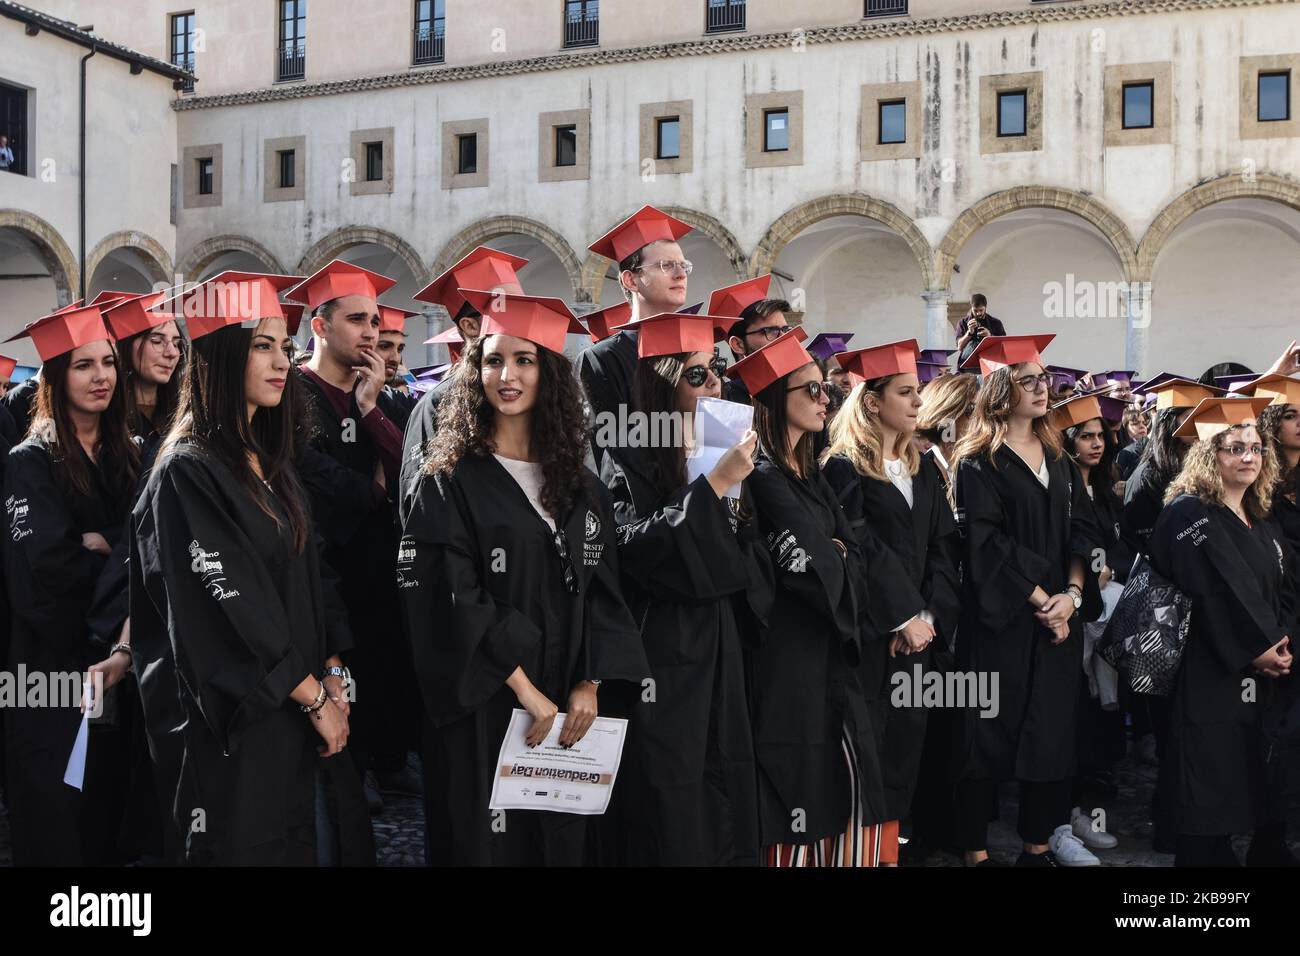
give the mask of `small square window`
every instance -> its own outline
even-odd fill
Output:
[[[295,158],[296,154],[294,150],[277,150],[279,180],[278,185],[281,189],[293,188],[295,184]]]
[[[370,183],[384,180],[384,166],[383,141],[379,142],[369,142],[364,144],[365,150],[365,180]]]
[[[213,178],[214,166],[212,157],[198,158],[198,195],[212,195],[214,190],[214,183]]]
[[[879,144],[901,144],[906,142],[906,100],[895,100],[893,101],[880,101],[879,106]]]
[[[786,151],[789,149],[789,109],[773,109],[764,111],[764,152]]]
[[[1290,71],[1282,72],[1260,73],[1258,79],[1258,118],[1259,122],[1272,121],[1286,121],[1291,118],[1290,105]]]
[[[571,167],[577,165],[577,125],[572,125],[554,127],[555,139],[555,167]]]
[[[477,173],[477,134],[467,134],[457,136],[458,161],[457,166],[457,174],[472,174]]]
[[[677,159],[681,157],[680,144],[680,117],[666,117],[657,119],[656,124],[656,159]]]
[[[1122,85],[1122,128],[1127,129],[1151,129],[1154,125],[1154,84],[1150,81]]]
[[[1026,109],[1027,91],[998,92],[998,137],[1026,135]]]

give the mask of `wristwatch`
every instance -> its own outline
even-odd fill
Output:
[[[1075,585],[1071,584],[1067,588],[1064,592],[1071,598],[1075,611],[1079,611],[1083,603],[1080,589]]]
[[[322,679],[330,676],[342,678],[344,688],[349,687],[352,682],[350,671],[346,666],[332,666],[326,668],[322,675]]]
[[[601,679],[593,678],[587,678],[586,681],[594,686],[598,686],[602,683]]]

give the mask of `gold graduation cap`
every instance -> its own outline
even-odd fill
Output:
[[[1193,437],[1199,440],[1209,440],[1224,430],[1249,424],[1254,425],[1260,413],[1271,404],[1271,399],[1259,397],[1212,397],[1201,400],[1173,434],[1178,437]]]
[[[1270,374],[1261,377],[1246,385],[1243,390],[1257,397],[1270,399],[1271,404],[1291,404],[1300,406],[1300,379],[1278,374]]]

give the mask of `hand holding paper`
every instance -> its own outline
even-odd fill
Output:
[[[696,444],[692,454],[686,461],[688,479],[692,481],[702,475],[706,476],[720,497],[740,497],[740,482],[752,471],[752,462],[757,436],[752,430],[753,410],[751,406],[709,398],[702,398],[698,401],[695,416]]]

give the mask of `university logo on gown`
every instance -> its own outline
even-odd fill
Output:
[[[416,559],[416,546],[414,537],[410,535],[405,535],[400,539],[397,558],[396,575],[398,589],[406,589],[420,586],[417,578],[409,576],[413,570]]]
[[[595,566],[599,564],[603,552],[604,544],[597,541],[601,532],[601,523],[598,515],[590,510],[586,511],[584,526],[585,539],[584,548],[584,565],[589,566]]]

